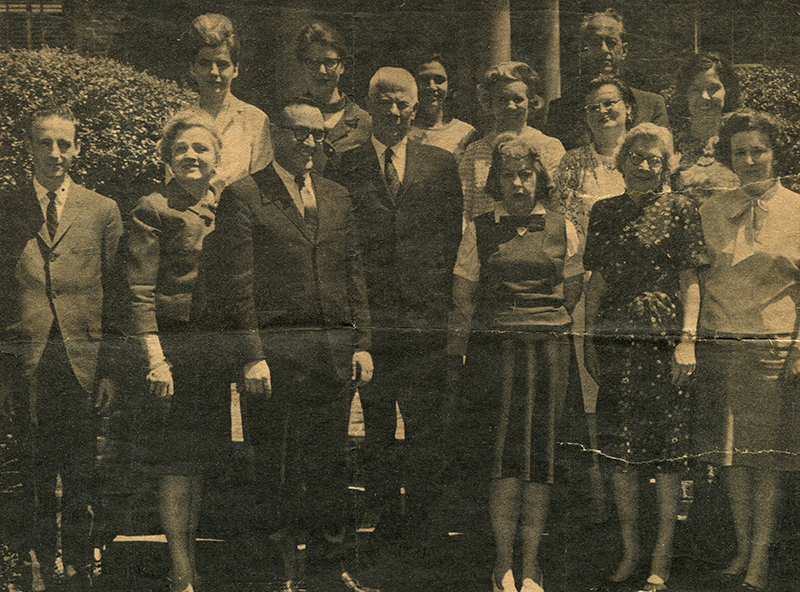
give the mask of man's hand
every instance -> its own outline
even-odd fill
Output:
[[[147,376],[147,380],[149,387],[149,393],[160,398],[167,398],[172,396],[174,392],[173,380],[169,364],[165,360],[151,369]]]
[[[353,353],[351,365],[352,373],[351,380],[355,382],[355,386],[361,386],[368,383],[372,379],[374,370],[372,357],[368,351],[357,351]]]
[[[247,393],[255,395],[264,395],[269,398],[272,389],[270,371],[266,361],[264,359],[248,363],[244,368],[244,386]]]
[[[116,400],[117,390],[115,382],[109,378],[102,378],[99,382],[96,392],[94,405],[97,412],[102,415],[106,415],[110,410],[115,400]]]

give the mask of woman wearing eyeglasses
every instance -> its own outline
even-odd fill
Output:
[[[272,144],[269,131],[269,120],[265,113],[256,107],[240,100],[231,93],[231,84],[239,73],[240,42],[231,21],[223,15],[210,13],[196,17],[184,38],[190,65],[189,71],[197,86],[199,94],[199,107],[213,118],[216,127],[220,132],[224,148],[212,184],[218,197],[225,185],[263,168],[272,161]],[[171,179],[171,171],[167,171],[167,180]]]
[[[308,94],[322,113],[328,133],[322,154],[315,158],[314,167],[315,171],[323,171],[329,158],[353,148],[367,141],[371,134],[371,119],[368,113],[357,105],[339,89],[340,77],[345,72],[344,58],[347,54],[345,41],[336,30],[325,23],[316,22],[308,25],[302,29],[296,41],[295,54],[302,67],[307,87]]]
[[[698,213],[692,202],[683,195],[662,190],[673,166],[673,143],[669,130],[648,122],[634,127],[625,137],[616,159],[625,183],[625,193],[596,203],[590,215],[584,259],[585,268],[592,272],[586,291],[586,318],[585,365],[600,387],[597,406],[598,430],[602,455],[613,463],[612,477],[623,542],[623,558],[610,579],[613,587],[622,582],[635,584],[641,557],[638,529],[639,481],[644,468],[655,472],[658,507],[657,540],[650,559],[649,576],[641,590],[652,592],[666,589],[672,557],[672,542],[678,507],[680,480],[679,472],[689,451],[689,425],[692,401],[689,388],[695,368],[694,348],[700,300],[697,269],[708,264]]]
[[[621,172],[616,167],[616,156],[635,115],[635,98],[628,86],[615,76],[603,75],[590,81],[585,88],[584,106],[586,121],[591,133],[591,143],[570,150],[562,159],[556,175],[556,185],[559,202],[567,217],[577,230],[581,251],[584,246],[590,211],[597,201],[624,193],[625,185]],[[573,312],[573,336],[583,404],[588,403],[590,410],[597,396],[598,386],[586,370],[583,357],[583,347],[585,324],[585,305],[582,297]],[[590,474],[592,481],[591,496],[595,521],[604,521],[606,514],[606,495],[598,462],[596,456]],[[588,271],[585,275],[586,282],[591,277]],[[596,442],[592,441],[592,448],[596,448]]]

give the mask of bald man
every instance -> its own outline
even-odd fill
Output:
[[[461,233],[462,194],[455,158],[447,151],[408,140],[407,134],[418,105],[416,81],[408,71],[397,68],[380,68],[371,79],[367,107],[372,119],[372,134],[368,142],[343,154],[335,170],[329,168],[330,177],[350,189],[361,245],[372,319],[375,380],[360,390],[365,417],[367,472],[373,494],[373,509],[384,508],[383,530],[418,540],[429,537],[427,510],[436,502],[441,485],[442,447],[439,441],[444,393],[445,331],[452,294],[452,273]],[[405,426],[405,473],[409,520],[399,530],[391,526],[391,503],[398,496],[400,467],[394,455],[396,419],[395,402],[399,403]]]

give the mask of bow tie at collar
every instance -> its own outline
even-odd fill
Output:
[[[542,231],[545,227],[545,216],[542,214],[530,214],[523,216],[501,215],[499,218],[499,223],[512,228],[526,228],[530,231]]]
[[[762,226],[764,216],[770,211],[765,194],[758,198],[746,196],[733,211],[730,219],[739,225],[732,246],[732,265],[735,265],[755,254],[755,245],[758,241],[758,234]]]

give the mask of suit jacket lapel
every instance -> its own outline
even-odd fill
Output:
[[[262,202],[266,205],[271,203],[287,217],[298,229],[301,233],[308,241],[313,242],[314,238],[309,233],[304,220],[282,180],[278,175],[273,166],[270,165],[252,175],[262,194]]]
[[[384,206],[390,209],[396,209],[396,199],[391,197],[389,192],[381,165],[374,147],[370,140],[361,147],[365,152],[360,161],[366,169],[364,178],[371,179],[380,194],[379,199]]]
[[[20,213],[24,218],[26,226],[30,223],[30,227],[46,245],[50,246],[51,242],[46,226],[46,221],[43,213],[36,193],[31,182],[26,185],[22,198],[22,210]]]
[[[59,242],[78,216],[83,211],[83,195],[80,187],[73,181],[70,185],[55,235],[52,242],[53,247]],[[47,234],[46,228],[44,233]]]
[[[397,197],[398,202],[401,200],[405,193],[406,189],[417,176],[419,168],[419,144],[410,140],[407,142],[406,153],[406,157],[404,177]]]

